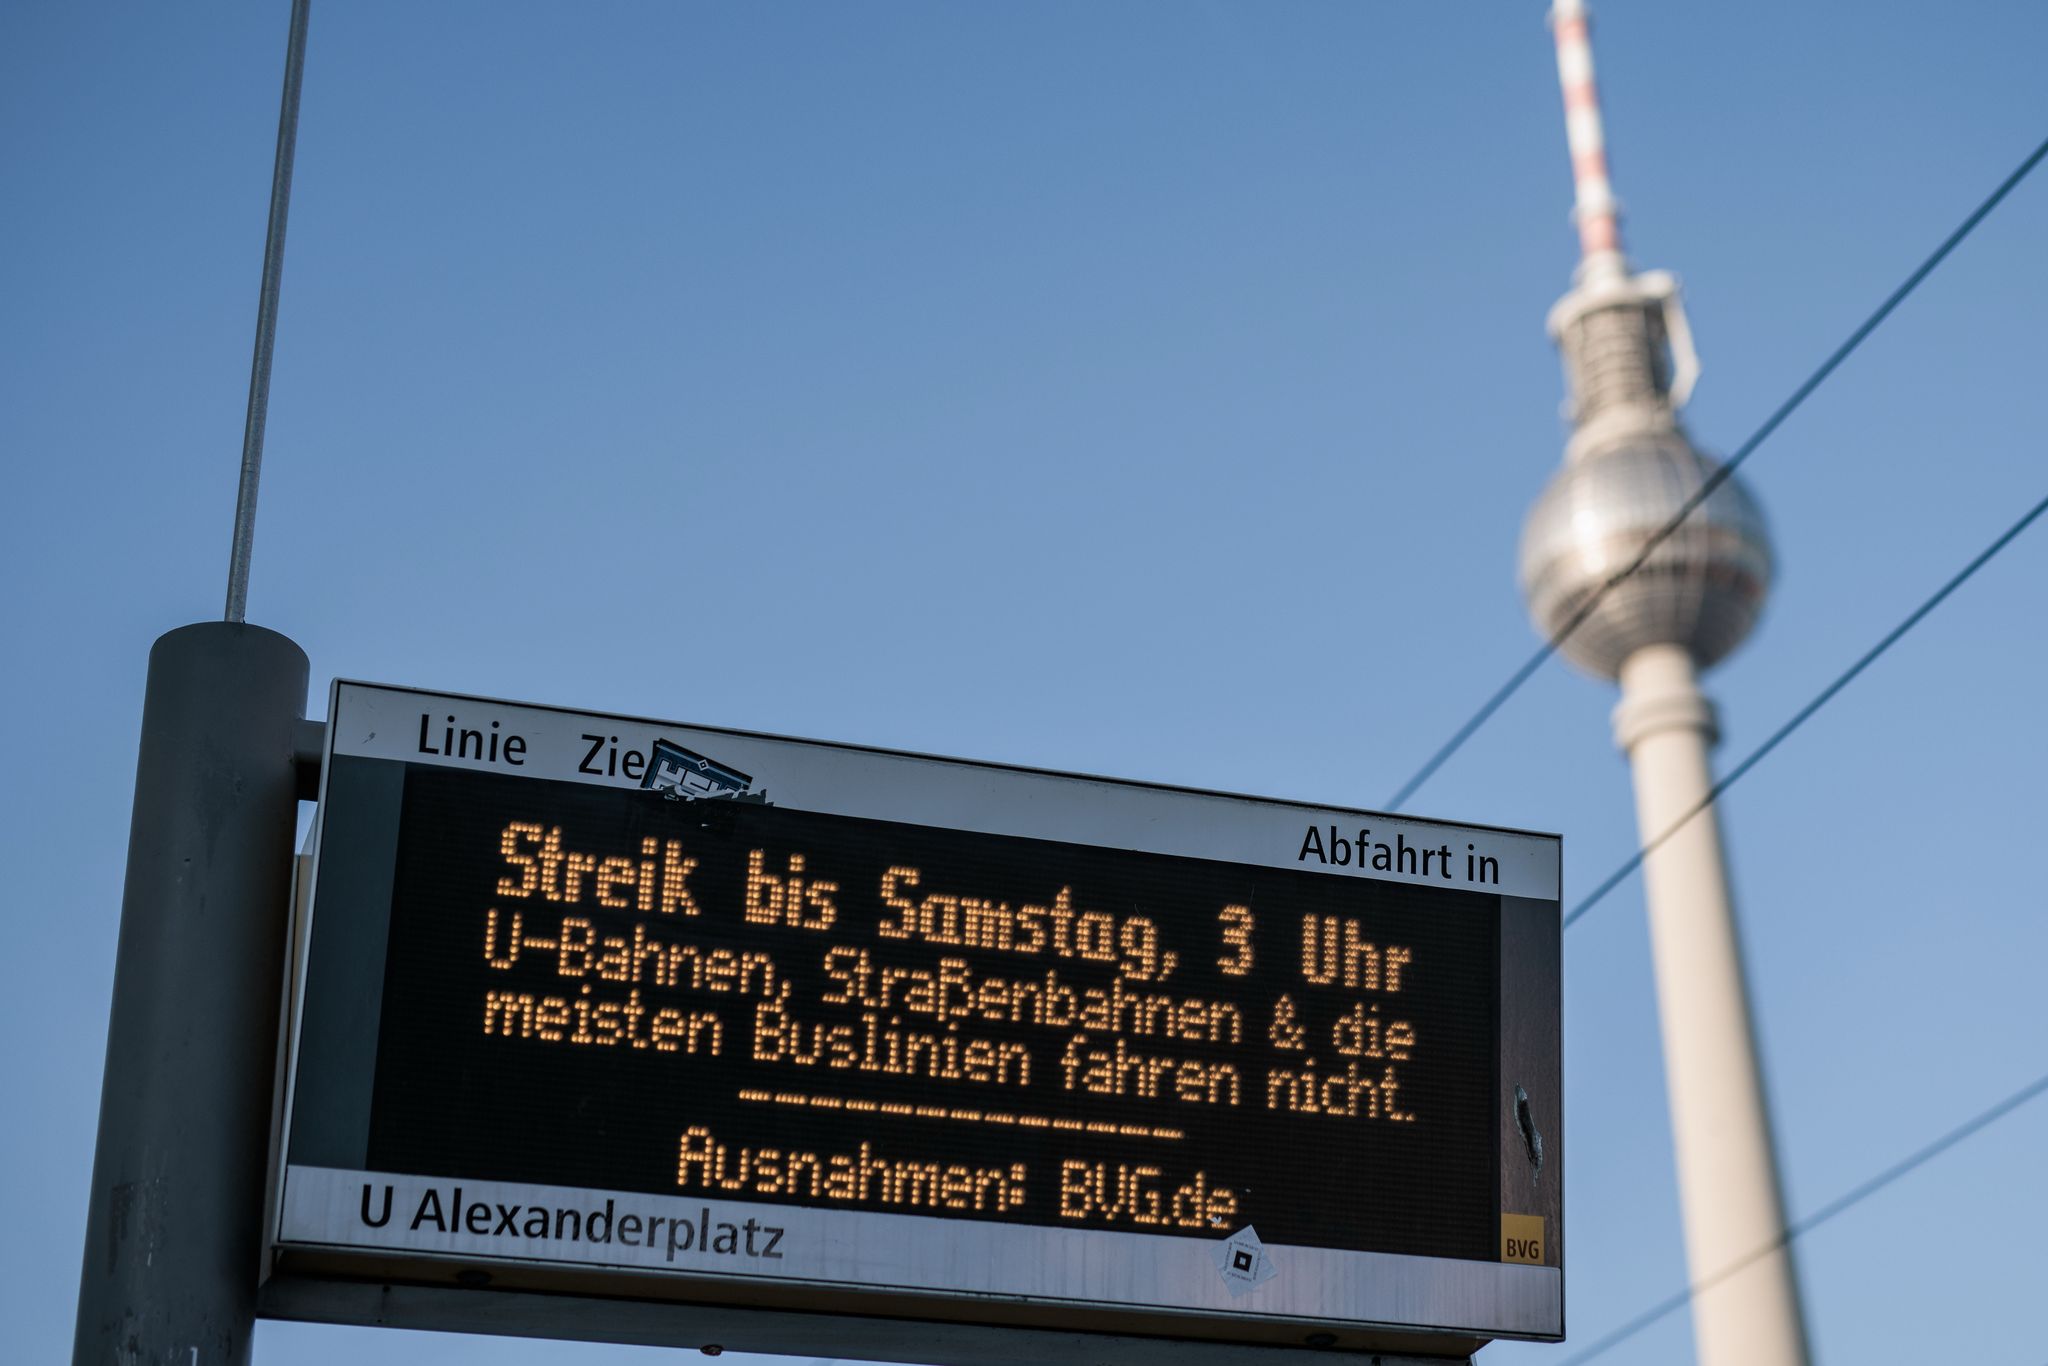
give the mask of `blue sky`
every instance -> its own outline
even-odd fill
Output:
[[[249,615],[304,645],[316,678],[353,677],[1355,805],[1378,805],[1533,645],[1512,576],[1520,519],[1560,458],[1560,376],[1541,324],[1574,261],[1563,133],[1543,6],[363,4],[315,12]],[[145,656],[156,634],[220,610],[288,6],[12,5],[0,17],[0,437],[9,766],[0,806],[15,987],[1,997],[0,1302],[15,1360],[60,1361],[70,1344]],[[1808,1212],[2044,1071],[2046,531],[2037,527],[1734,791],[1724,812],[1792,1212]],[[1688,422],[1704,446],[1731,448],[2048,129],[2048,10],[2028,4],[1608,4],[1594,33],[1631,255],[1684,278],[1705,370]],[[2044,491],[2048,181],[2030,182],[1746,468],[1776,534],[1781,577],[1758,635],[1709,681],[1724,710],[1724,763],[1746,752]],[[2048,1274],[2048,1101],[2023,1110],[1799,1244],[1817,1353],[1828,1362],[2038,1361],[2033,1305]],[[1685,1282],[1639,882],[1630,881],[1566,939],[1570,1328],[1584,1344]],[[1634,847],[1627,773],[1607,738],[1611,690],[1553,663],[1410,806],[1418,812],[1564,833],[1568,896],[1591,887]],[[650,1351],[264,1325],[258,1361],[593,1364],[655,1359]],[[1610,1359],[1690,1361],[1683,1314]],[[1486,1363],[1561,1361],[1569,1349],[1498,1345]]]

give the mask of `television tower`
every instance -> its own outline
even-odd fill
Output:
[[[1696,449],[1677,418],[1698,371],[1676,281],[1664,272],[1632,273],[1624,256],[1608,169],[1583,0],[1556,0],[1551,13],[1576,191],[1575,219],[1583,253],[1570,291],[1552,308],[1547,324],[1565,362],[1572,429],[1561,470],[1532,507],[1520,545],[1520,581],[1537,628],[1553,639],[1712,475],[1719,463]],[[1644,871],[1689,1271],[1700,1292],[1692,1307],[1700,1366],[1807,1366],[1809,1357],[1793,1261],[1783,1245],[1784,1214],[1717,814],[1709,805],[1647,856]],[[1759,507],[1738,481],[1724,481],[1634,573],[1611,589],[1560,648],[1580,668],[1620,684],[1614,737],[1631,762],[1641,838],[1658,840],[1705,800],[1713,783],[1708,751],[1717,738],[1716,712],[1697,677],[1744,641],[1762,608],[1772,575],[1772,555]]]

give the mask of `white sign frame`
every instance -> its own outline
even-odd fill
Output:
[[[1502,1264],[1266,1244],[1257,1277],[1218,1275],[1217,1241],[1096,1229],[1048,1228],[864,1211],[349,1172],[283,1163],[298,1077],[305,956],[316,899],[296,927],[291,1020],[266,1242],[264,1312],[282,1317],[345,1318],[361,1312],[332,1278],[372,1278],[761,1306],[763,1325],[792,1310],[837,1304],[870,1314],[1008,1323],[944,1359],[992,1363],[1023,1341],[1014,1330],[1050,1326],[1231,1341],[1464,1351],[1497,1336],[1557,1341],[1563,1334],[1563,1266]],[[707,757],[780,807],[1381,880],[1498,892],[1528,928],[1511,972],[1504,942],[1502,1036],[1536,1030],[1535,1063],[1555,1073],[1559,841],[1555,836],[484,699],[341,680],[332,687],[314,865],[336,756],[447,766],[619,788],[640,788],[657,738]],[[612,1208],[603,1242],[505,1237],[499,1216],[506,1208],[603,1209]],[[698,1228],[755,1226],[779,1228],[776,1259],[674,1248],[682,1220]],[[1373,868],[1354,852],[1375,846],[1456,851],[1436,866]],[[902,1328],[836,1339],[841,1354],[890,1356],[905,1349]],[[417,1326],[468,1322],[474,1314],[431,1296],[410,1317]],[[667,1247],[620,1238],[618,1219],[664,1222]],[[445,1217],[451,1201],[498,1211],[484,1220]],[[414,1218],[431,1188],[445,1224]],[[381,1198],[398,1213],[372,1228],[370,1203]],[[1548,1181],[1562,1175],[1554,1120]]]

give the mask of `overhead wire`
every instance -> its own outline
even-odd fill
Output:
[[[2048,1074],[2043,1075],[1807,1216],[1792,1223],[1774,1239],[1638,1314],[1583,1352],[1568,1359],[1562,1366],[1583,1366],[1665,1318],[1710,1289],[1850,1209],[2048,1091]]]
[[[1777,430],[2005,198],[2048,154],[2048,139],[2044,139],[1884,300],[1701,485],[1647,541],[1630,561],[1609,576],[1545,642],[1476,710],[1385,803],[1386,810],[1399,810],[1559,649],[1617,586],[1641,569],[1655,551]]]
[[[2042,498],[1871,647],[1714,784],[1703,797],[1674,822],[1645,844],[1574,906],[1562,919],[1567,929],[1637,870],[1648,856],[1719,799],[1722,794],[1835,697],[1842,690],[2048,510],[2048,497]]]

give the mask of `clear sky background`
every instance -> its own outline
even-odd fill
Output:
[[[335,675],[1354,805],[1379,805],[1534,645],[1513,579],[1520,520],[1560,458],[1560,375],[1541,323],[1573,266],[1568,163],[1542,4],[430,4],[358,1],[314,12],[249,616],[308,649],[319,711]],[[146,651],[158,633],[220,612],[288,6],[19,3],[0,10],[0,536],[6,976],[0,999],[0,1357],[39,1364],[69,1357]],[[1730,795],[1725,814],[1792,1214],[1807,1213],[2046,1070],[2048,527],[2036,527]],[[2048,8],[2031,4],[1607,3],[1594,34],[1632,257],[1683,276],[1706,370],[1688,421],[1708,448],[1732,448],[2048,129]],[[1747,751],[2044,492],[2048,178],[2033,180],[1746,468],[1775,528],[1782,574],[1757,636],[1709,681],[1725,715],[1724,765]],[[1798,1244],[1817,1352],[1826,1363],[2041,1363],[2048,1099],[2002,1122]],[[1686,1281],[1639,881],[1630,881],[1566,937],[1570,1328],[1583,1345]],[[1635,847],[1627,771],[1608,738],[1612,690],[1553,663],[1410,806],[1418,813],[1563,832],[1569,902]],[[657,1359],[652,1351],[265,1324],[258,1362],[595,1366]],[[1690,1323],[1678,1314],[1609,1359],[1689,1362]],[[1498,1345],[1490,1366],[1561,1361],[1572,1348]]]

